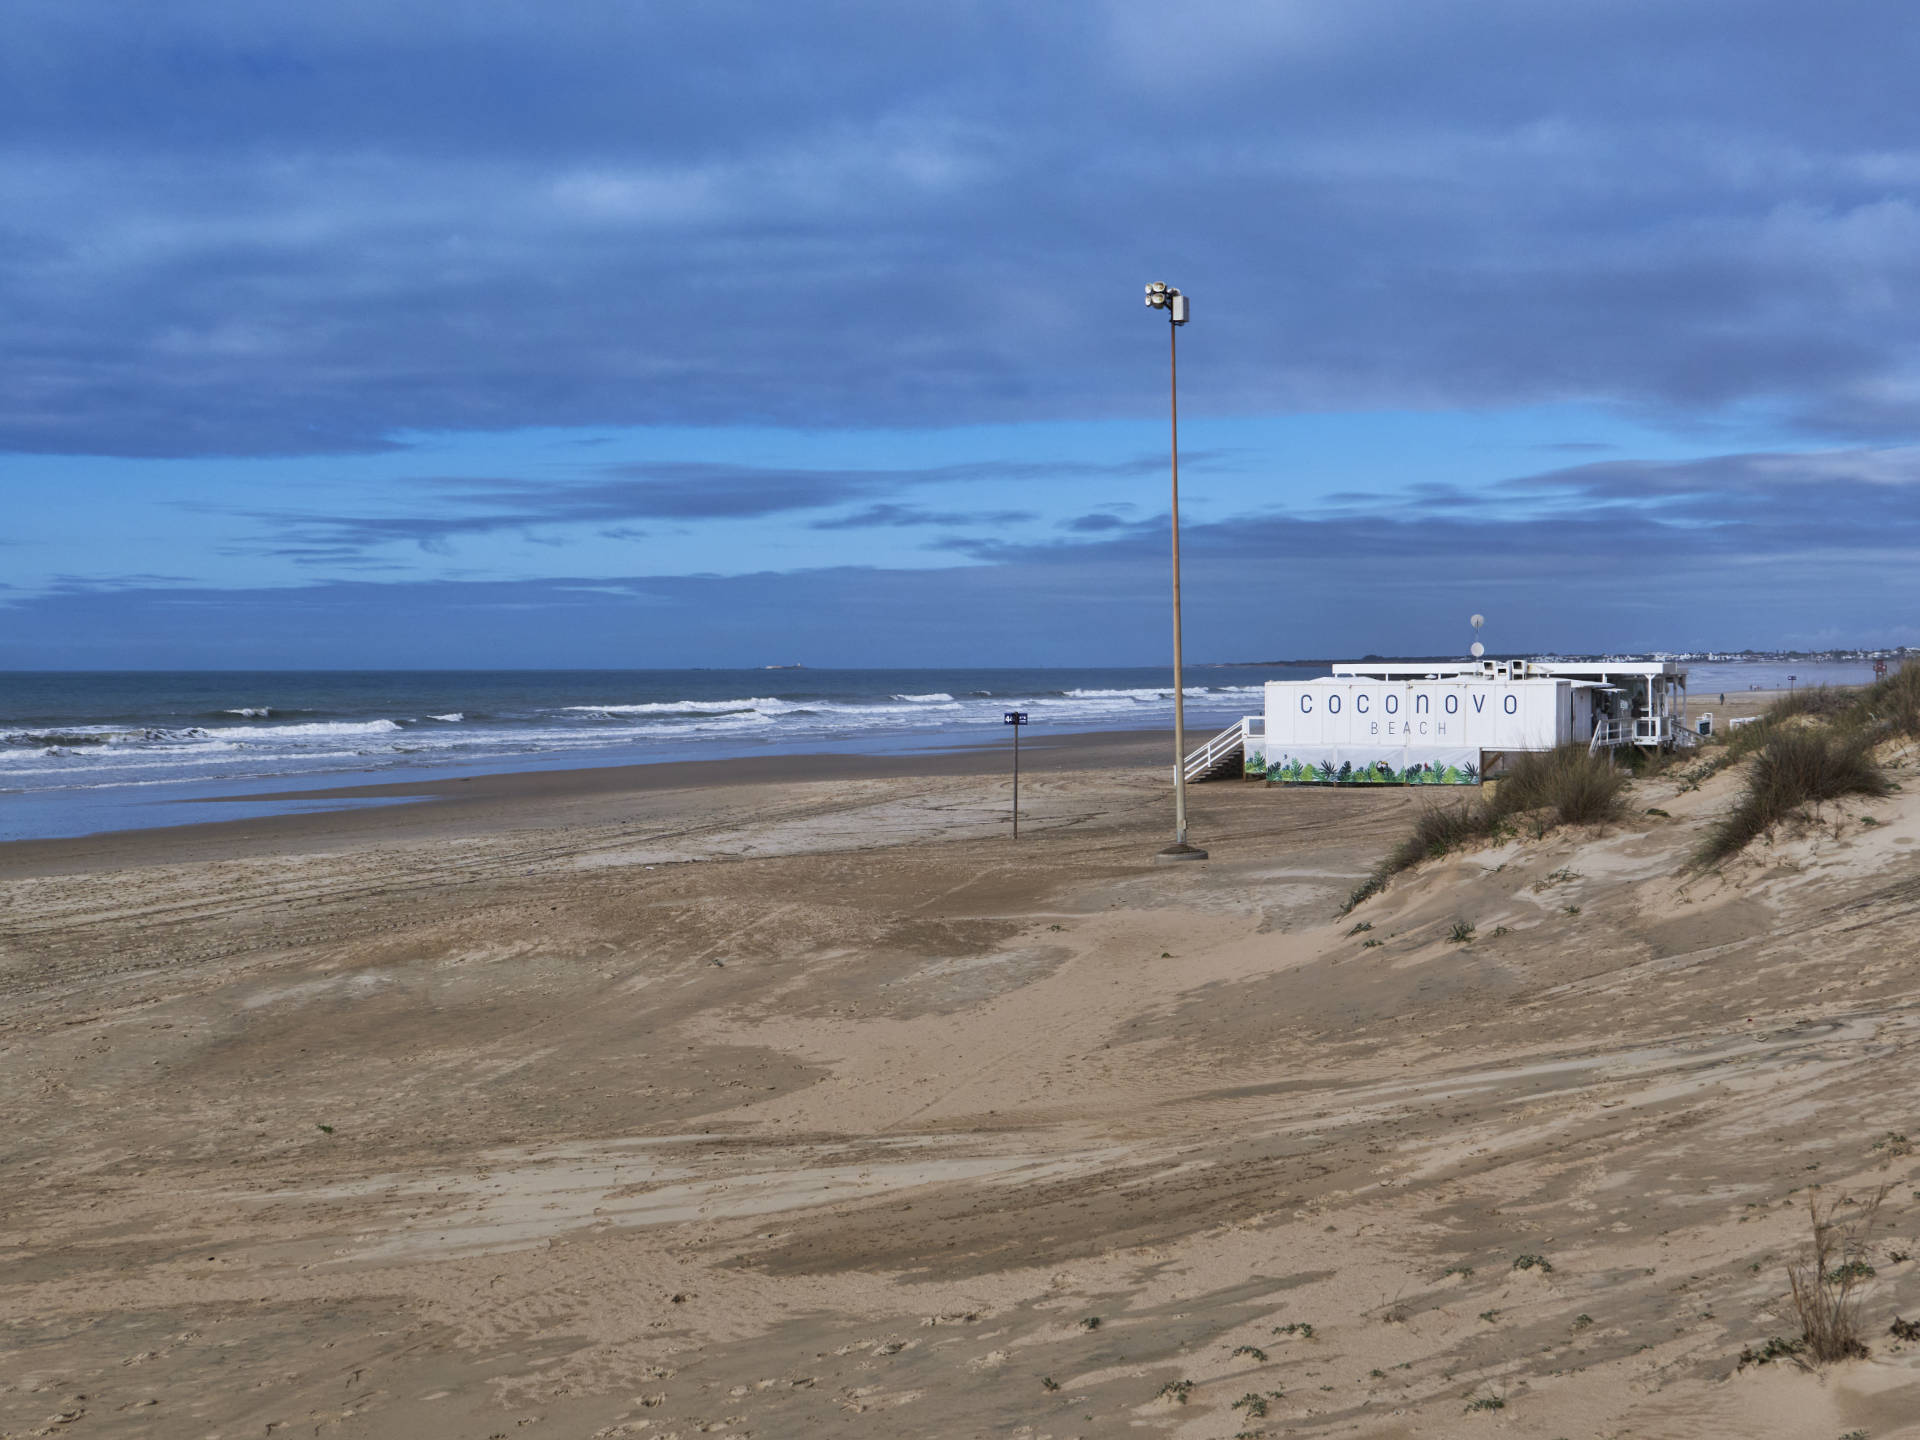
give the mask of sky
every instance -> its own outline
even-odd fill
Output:
[[[1178,352],[1186,654],[1197,661],[1464,651],[1475,611],[1495,652],[1920,645],[1920,30],[1897,4],[1758,0],[1204,0],[921,5],[638,0],[12,1],[0,61],[0,669],[1159,664],[1169,655],[1169,327],[1142,295],[1158,279],[1192,297]]]

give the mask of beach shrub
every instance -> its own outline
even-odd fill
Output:
[[[1871,754],[1871,733],[1838,731],[1817,725],[1771,728],[1753,758],[1746,788],[1732,812],[1714,826],[1697,857],[1700,864],[1712,864],[1732,856],[1804,805],[1837,799],[1848,795],[1883,796],[1890,792],[1890,784]]]
[[[1751,723],[1728,729],[1705,765],[1686,775],[1692,789],[1702,781],[1758,753],[1789,721],[1823,721],[1842,729],[1857,729],[1863,718],[1866,692],[1820,686],[1780,697]]]
[[[1850,688],[1838,688],[1821,685],[1797,690],[1775,701],[1768,709],[1769,717],[1776,720],[1802,715],[1825,719],[1838,719],[1854,709],[1861,699],[1861,692]]]
[[[1798,1362],[1798,1358],[1806,1351],[1805,1341],[1772,1336],[1758,1349],[1750,1345],[1744,1347],[1737,1359],[1736,1370],[1743,1370],[1749,1366],[1763,1366],[1784,1360]]]
[[[1590,824],[1618,818],[1624,810],[1625,793],[1632,780],[1603,756],[1590,755],[1583,744],[1519,756],[1489,798],[1450,806],[1434,805],[1422,809],[1410,832],[1352,892],[1341,911],[1343,915],[1386,888],[1392,877],[1428,859],[1439,858],[1471,842],[1497,838],[1506,833],[1510,819],[1523,813],[1533,814],[1536,839],[1552,824]]]
[[[1920,664],[1908,664],[1860,690],[1813,687],[1778,698],[1755,722],[1730,731],[1700,779],[1760,752],[1774,735],[1790,722],[1823,723],[1842,734],[1863,737],[1870,743],[1889,738],[1920,739]]]
[[[1874,729],[1886,735],[1920,739],[1920,664],[1909,663],[1868,687],[1860,694],[1850,718],[1861,728]]]
[[[1424,859],[1441,857],[1465,843],[1484,836],[1490,828],[1490,814],[1484,805],[1472,802],[1456,806],[1427,806],[1417,818],[1411,831],[1390,856],[1394,872],[1408,868]]]
[[[1519,756],[1497,787],[1490,808],[1495,818],[1536,810],[1547,810],[1561,824],[1597,823],[1620,817],[1630,779],[1603,756],[1590,754],[1585,746],[1576,744]]]
[[[1835,1219],[1839,1201],[1821,1209],[1814,1194],[1809,1195],[1809,1217],[1812,1228],[1810,1254],[1805,1262],[1788,1268],[1793,1305],[1802,1326],[1804,1353],[1818,1365],[1868,1356],[1860,1320],[1857,1287],[1874,1273],[1864,1258],[1868,1240],[1889,1187],[1885,1186],[1859,1206],[1845,1224]]]

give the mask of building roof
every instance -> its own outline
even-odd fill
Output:
[[[1501,660],[1484,660],[1401,662],[1335,662],[1331,667],[1335,678],[1422,679],[1563,679],[1604,683],[1617,677],[1669,677],[1684,685],[1687,671],[1675,661],[1621,661]]]

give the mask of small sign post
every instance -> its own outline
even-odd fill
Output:
[[[1013,728],[1013,839],[1018,839],[1018,818],[1019,740],[1020,728],[1029,722],[1028,713],[1023,711],[1006,711],[1004,715],[1004,723]]]

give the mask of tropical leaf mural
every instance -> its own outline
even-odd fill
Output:
[[[1470,759],[1451,764],[1444,759],[1411,761],[1404,770],[1396,769],[1392,761],[1381,756],[1365,760],[1343,755],[1336,766],[1334,755],[1323,752],[1319,760],[1290,755],[1256,757],[1264,768],[1264,778],[1271,784],[1370,785],[1468,785],[1480,783],[1479,765]],[[1249,774],[1259,774],[1252,768],[1255,758],[1248,759]]]

